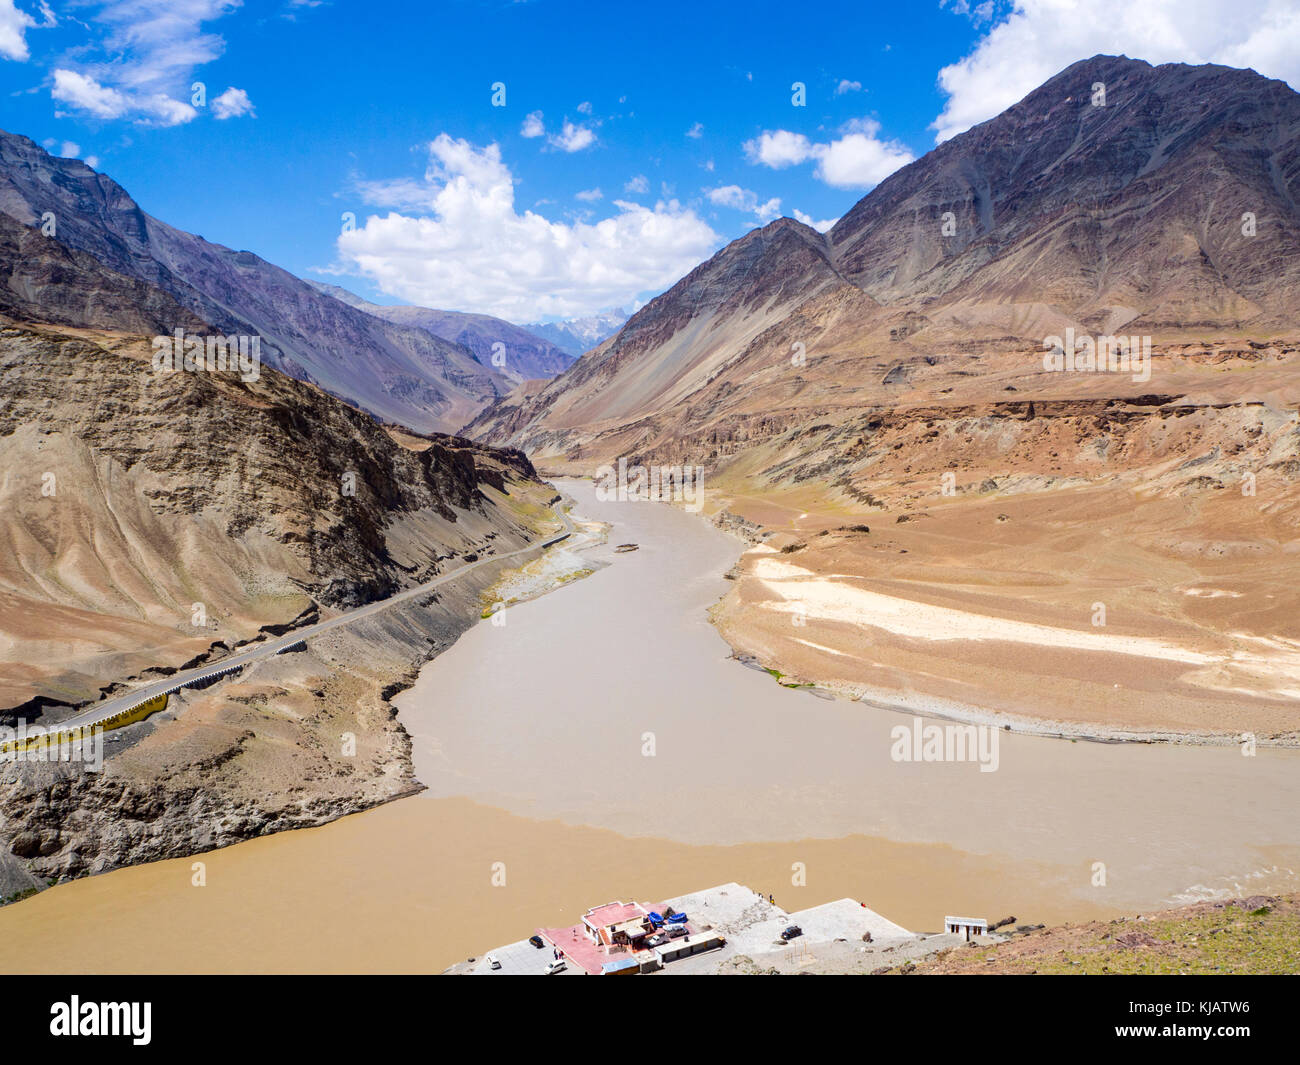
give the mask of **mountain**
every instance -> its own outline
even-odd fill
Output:
[[[620,309],[612,312],[591,316],[565,320],[553,323],[536,323],[523,326],[529,332],[552,343],[576,359],[611,336],[627,321],[628,315]]]
[[[72,250],[91,255],[108,270],[159,289],[211,327],[227,335],[260,335],[263,361],[297,379],[309,381],[383,419],[421,431],[452,431],[512,385],[507,378],[478,362],[467,349],[426,332],[377,319],[328,296],[249,251],[234,251],[175,228],[147,215],[118,184],[77,160],[52,157],[29,139],[0,131],[0,212],[27,226],[39,226],[43,217],[54,216],[55,239]]]
[[[1289,323],[1300,266],[1300,228],[1295,195],[1300,157],[1300,97],[1284,83],[1223,66],[1151,65],[1121,57],[1098,56],[1068,68],[1000,116],[952,140],[889,178],[845,215],[827,235],[843,277],[880,302],[934,306],[934,322],[996,336],[995,329],[1025,334],[1019,319],[1048,303],[1098,332],[1199,328],[1269,328]],[[1242,234],[1245,213],[1254,214],[1258,236]],[[954,215],[955,236],[942,235],[943,212]],[[1093,85],[1105,85],[1104,106],[1092,105]],[[986,317],[964,318],[968,306],[980,308]]]
[[[723,362],[794,312],[810,296],[827,287],[846,287],[831,265],[822,235],[798,222],[783,219],[734,242],[632,317],[617,335],[589,352],[561,377],[523,400],[526,391],[518,389],[466,428],[467,434],[494,438],[518,435],[527,447],[550,455],[566,448],[569,431],[609,425],[611,446],[623,447],[626,421],[640,422],[650,410],[676,410],[686,397],[712,382]]]
[[[945,143],[882,182],[824,235],[786,218],[735,241],[632,317],[620,331],[543,389],[515,389],[466,427],[471,436],[520,446],[557,468],[570,456],[579,468],[613,455],[681,453],[714,462],[741,445],[813,419],[912,402],[986,402],[1012,390],[1028,395],[1129,395],[1136,391],[1126,375],[1046,373],[1041,358],[1045,338],[1076,333],[1153,335],[1168,354],[1212,357],[1210,338],[1265,338],[1294,332],[1300,296],[1300,98],[1283,83],[1224,66],[1151,65],[1121,57],[1098,56],[1071,66],[1001,115]],[[1092,105],[1093,85],[1106,85],[1105,106]],[[1157,379],[1176,363],[1157,358]],[[1249,212],[1257,235],[1242,232]]]
[[[415,306],[385,306],[372,303],[338,286],[308,281],[316,289],[369,314],[401,326],[421,329],[437,337],[467,348],[483,366],[492,368],[513,381],[553,378],[571,365],[576,357],[560,347],[535,335],[526,329],[488,315],[438,310]]]
[[[0,705],[10,708],[39,697],[71,701],[91,697],[99,687],[141,669],[185,660],[200,648],[186,623],[197,600],[222,621],[221,636],[249,638],[263,625],[285,623],[312,604],[341,608],[381,597],[439,571],[439,562],[499,535],[517,543],[528,538],[496,494],[510,481],[533,481],[533,469],[519,452],[499,452],[445,435],[396,441],[367,415],[285,375],[264,368],[257,381],[243,382],[237,373],[153,373],[149,340],[52,326],[0,326],[0,457],[12,473],[0,489],[5,519],[0,528],[4,560],[0,565]]]

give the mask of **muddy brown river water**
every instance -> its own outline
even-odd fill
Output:
[[[1049,922],[1161,907],[1199,898],[1300,888],[1300,752],[1211,747],[1096,744],[999,733],[997,771],[983,773],[975,762],[896,762],[891,729],[912,719],[887,710],[783,688],[768,675],[736,663],[706,617],[741,546],[694,515],[665,506],[597,501],[590,483],[564,482],[579,515],[612,523],[608,542],[583,553],[610,565],[541,599],[508,608],[503,625],[483,622],[425,668],[415,686],[395,700],[414,741],[417,774],[429,791],[321,828],[267,837],[208,855],[133,868],[61,886],[0,912],[0,968],[11,971],[435,971],[616,897],[658,901],[726,881],[741,880],[793,910],[850,895],[913,930],[938,930],[946,913]],[[206,887],[192,886],[192,861],[205,862]]]

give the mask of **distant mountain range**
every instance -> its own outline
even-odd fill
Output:
[[[481,414],[465,431],[481,439],[516,444],[554,468],[569,463],[581,470],[613,454],[714,461],[739,453],[756,463],[755,442],[773,440],[772,470],[783,470],[777,440],[798,426],[896,408],[901,401],[955,404],[1042,395],[1125,395],[1156,390],[1117,374],[1067,375],[1043,372],[1044,338],[1065,333],[1143,335],[1210,356],[1206,339],[1266,338],[1300,331],[1300,96],[1282,82],[1224,66],[1152,65],[1122,57],[1099,56],[1074,64],[997,117],[943,144],[882,182],[823,235],[792,219],[780,219],[733,242],[635,314],[620,331],[543,388],[518,389]],[[859,464],[841,457],[822,475],[858,477]]]
[[[514,381],[477,360],[468,349],[422,329],[384,321],[327,295],[249,251],[234,251],[175,228],[144,213],[120,185],[79,161],[51,156],[26,137],[0,132],[0,212],[25,226],[36,227],[52,216],[56,241],[66,249],[91,255],[108,271],[158,289],[203,322],[225,334],[260,335],[264,362],[288,375],[311,382],[385,420],[400,423],[418,431],[454,431],[490,401],[511,388]],[[100,316],[93,324],[127,328],[108,305],[88,307]]]
[[[402,326],[422,329],[437,337],[466,347],[482,365],[496,370],[513,381],[553,378],[571,365],[577,356],[526,329],[488,315],[431,309],[417,306],[388,306],[372,303],[339,286],[309,280],[316,289],[369,314]]]
[[[554,323],[534,323],[522,327],[537,336],[549,341],[575,358],[597,346],[615,333],[630,317],[621,309],[603,314],[566,320]]]

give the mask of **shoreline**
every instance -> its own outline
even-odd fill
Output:
[[[910,704],[906,695],[881,689],[845,688],[839,685],[815,681],[785,686],[811,694],[861,703],[874,709],[955,723],[994,727],[1014,733],[1045,738],[1108,744],[1154,744],[1233,747],[1242,742],[1236,733],[1198,733],[1171,731],[1150,731],[1070,723],[1052,719],[1006,715],[935,696],[915,696]],[[734,646],[719,629],[719,633],[732,649],[731,658],[747,667],[771,674],[780,664],[766,665],[757,657]],[[1280,750],[1300,750],[1300,741],[1257,738],[1256,747]]]

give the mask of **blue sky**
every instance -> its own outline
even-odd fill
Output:
[[[633,306],[665,287],[727,241],[780,214],[825,226],[890,172],[956,132],[993,115],[1073,60],[1106,50],[1160,61],[1222,61],[1300,82],[1300,6],[1287,0],[1096,0],[1074,7],[1057,0],[794,4],[790,2],[617,4],[530,0],[451,0],[442,3],[143,0],[70,3],[0,0],[0,77],[5,129],[30,136],[58,154],[78,154],[121,183],[150,214],[223,244],[251,250],[299,275],[333,280],[373,299],[493,313],[519,322]],[[806,106],[794,106],[793,83],[804,84]],[[505,85],[505,106],[493,106],[493,84]],[[192,104],[195,81],[206,87],[200,107]]]

